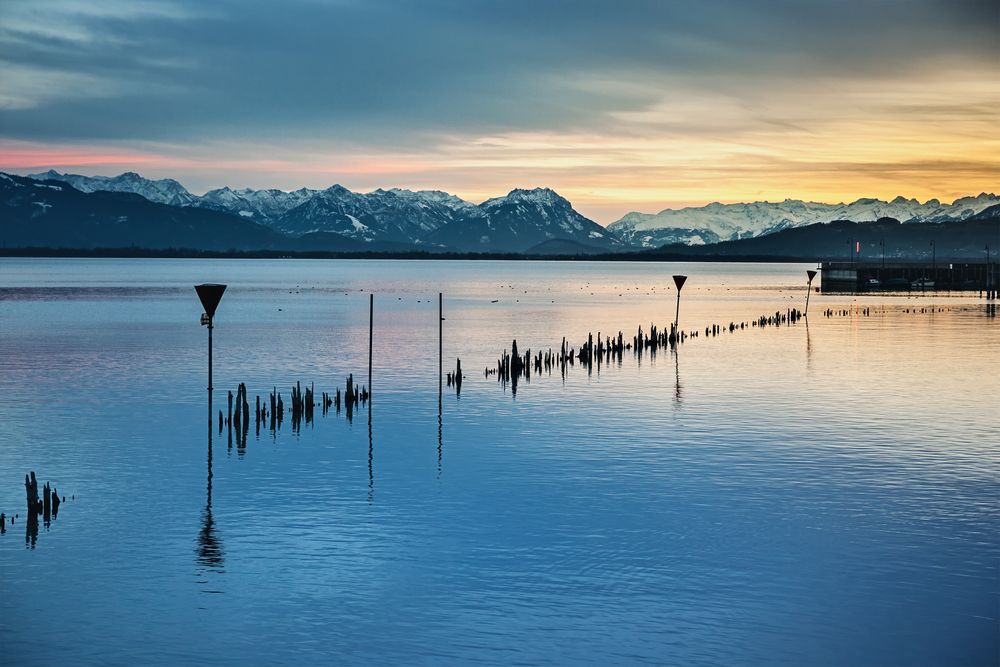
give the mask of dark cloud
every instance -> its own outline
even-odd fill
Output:
[[[47,9],[45,2],[0,7],[0,67],[8,98],[0,114],[0,133],[9,138],[41,140],[151,140],[184,142],[211,139],[325,139],[403,145],[427,134],[603,127],[609,123],[608,112],[640,110],[682,82],[688,89],[758,90],[820,76],[859,77],[918,71],[944,59],[995,63],[1000,26],[995,2],[883,1],[863,3],[778,0],[697,2],[421,1],[170,2],[95,10],[86,3],[60,0]]]

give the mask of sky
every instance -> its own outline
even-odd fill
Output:
[[[26,173],[52,168],[75,173],[111,175],[130,170],[154,178],[173,177],[197,194],[216,187],[326,187],[337,182],[357,192],[386,186],[446,190],[476,203],[518,187],[552,187],[597,222],[609,223],[627,213],[710,203],[793,198],[833,202],[900,196],[945,199],[1000,190],[1000,4],[992,0],[883,0],[811,2],[807,0],[653,1],[473,0],[99,0],[0,0],[0,170]]]

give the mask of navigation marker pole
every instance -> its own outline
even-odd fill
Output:
[[[807,296],[804,313],[804,316],[807,317],[808,315],[809,300],[812,289],[811,284],[817,273],[815,270],[807,270],[808,281],[807,286]]]
[[[673,275],[673,279],[677,288],[677,297],[675,317],[674,330],[675,335],[679,337],[679,313],[681,290],[687,280],[687,276],[681,275]]]
[[[204,312],[201,316],[201,324],[208,327],[208,411],[209,431],[211,431],[212,423],[212,410],[213,382],[212,375],[213,367],[212,342],[214,323],[214,316],[219,303],[227,286],[223,284],[201,284],[195,286],[196,292],[204,308]]]

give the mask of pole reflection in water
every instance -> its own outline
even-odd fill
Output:
[[[677,347],[673,347],[672,353],[675,361],[675,395],[674,397],[675,407],[681,407],[682,403],[682,387],[679,374],[679,351]]]
[[[811,371],[812,365],[812,358],[811,339],[810,335],[809,322],[807,318],[804,319],[805,324],[806,336],[806,361],[807,371]]]
[[[216,533],[212,510],[213,453],[212,446],[212,430],[210,425],[208,435],[207,464],[206,504],[202,514],[202,522],[198,537],[197,552],[197,560],[199,564],[208,570],[219,572],[224,571],[224,556],[221,542]],[[211,396],[209,402],[209,412],[211,415]]]
[[[369,475],[368,498],[369,503],[373,502],[374,485],[373,466],[373,448],[372,425],[372,406],[371,401],[369,401],[368,410],[368,442],[369,446],[368,451],[368,471]]]
[[[439,387],[438,416],[438,427],[437,466],[437,474],[439,478],[442,470],[443,438],[443,427],[442,404],[442,395]]]

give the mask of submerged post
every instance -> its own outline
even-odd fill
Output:
[[[674,275],[673,279],[677,288],[677,299],[674,325],[675,333],[679,333],[679,311],[681,291],[684,284],[687,279],[687,276],[681,275]]]
[[[806,318],[808,315],[809,299],[812,291],[811,284],[817,273],[815,270],[807,270],[808,281],[807,284],[807,297],[805,306],[804,315]]]
[[[369,312],[369,348],[368,371],[368,382],[369,402],[371,401],[372,389],[372,359],[373,351],[372,347],[373,337],[373,302],[374,296],[371,292],[369,303],[370,307]]]
[[[195,286],[196,292],[204,308],[204,312],[201,317],[201,324],[208,327],[208,412],[210,426],[212,417],[212,396],[213,386],[212,373],[213,369],[212,354],[212,337],[214,325],[214,315],[227,285],[221,284],[201,284]]]

